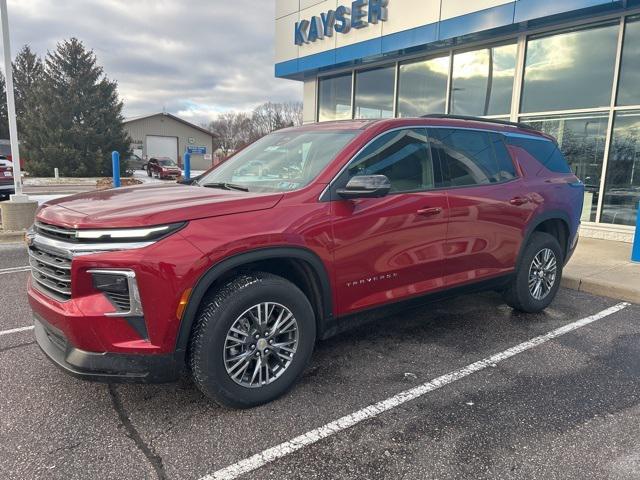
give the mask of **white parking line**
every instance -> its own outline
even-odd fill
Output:
[[[10,268],[0,269],[0,275],[15,273],[24,272],[31,270],[29,266],[21,266],[19,267],[14,267]]]
[[[289,441],[282,443],[206,476],[200,480],[231,480],[262,467],[274,461],[340,432],[368,419],[372,418],[433,391],[464,378],[556,338],[616,313],[628,307],[629,303],[621,303],[601,312],[561,327],[546,334],[522,343],[502,352],[464,367],[382,401],[364,408],[299,436]]]
[[[19,333],[29,331],[34,329],[34,326],[30,326],[28,327],[23,327],[9,330],[1,331],[0,332],[0,336],[2,336]]]

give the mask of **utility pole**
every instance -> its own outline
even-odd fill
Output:
[[[12,201],[24,201],[28,199],[22,192],[22,177],[20,159],[17,125],[15,102],[13,74],[10,37],[8,17],[7,0],[0,0],[0,12],[2,24],[2,30],[5,72],[6,80],[6,91],[11,149],[14,177],[15,195],[11,197]]]

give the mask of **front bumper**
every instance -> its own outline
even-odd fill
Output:
[[[73,346],[66,338],[62,332],[56,329],[36,314],[34,319],[35,329],[35,338],[40,348],[52,362],[66,373],[84,380],[112,383],[163,383],[176,381],[180,376],[182,369],[181,363],[172,355],[133,355],[110,353],[96,353],[83,351]]]

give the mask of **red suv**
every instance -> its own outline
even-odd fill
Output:
[[[182,172],[177,163],[173,159],[165,157],[160,157],[158,158],[151,158],[146,166],[147,173],[149,177],[155,176],[160,179],[175,179],[181,176]]]
[[[524,125],[455,117],[321,123],[280,131],[258,141],[190,185],[150,185],[84,194],[48,202],[40,210],[28,239],[32,271],[28,295],[35,318],[35,335],[42,350],[63,370],[83,378],[107,381],[160,382],[173,380],[186,371],[205,394],[228,407],[250,407],[275,399],[292,386],[310,360],[315,343],[354,323],[356,313],[485,289],[501,290],[508,305],[525,312],[539,312],[551,303],[559,288],[562,271],[577,243],[583,199],[583,184],[572,174],[554,139]]]

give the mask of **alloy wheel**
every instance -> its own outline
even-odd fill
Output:
[[[291,364],[298,346],[298,323],[292,312],[286,307],[278,303],[264,302],[249,308],[236,319],[227,333],[224,346],[224,363],[227,373],[234,382],[244,387],[251,388],[258,388],[271,384],[281,376]]]
[[[528,284],[530,293],[534,299],[539,300],[546,298],[554,287],[557,277],[557,261],[555,253],[550,248],[545,248],[538,252],[534,257],[530,267]]]

